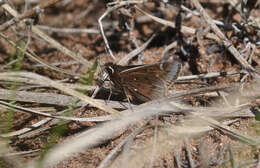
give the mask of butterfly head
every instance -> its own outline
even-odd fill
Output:
[[[104,69],[109,76],[113,75],[115,71],[114,68],[113,64],[111,63],[107,63],[104,65]]]

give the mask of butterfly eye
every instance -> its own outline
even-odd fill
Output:
[[[160,64],[160,70],[164,71],[162,70],[164,70],[163,64]]]
[[[114,69],[110,66],[108,66],[104,69],[106,70],[108,74],[113,74],[114,73]]]

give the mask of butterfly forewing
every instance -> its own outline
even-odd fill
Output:
[[[179,73],[181,65],[178,61],[173,62],[166,62],[147,65],[127,66],[121,66],[113,64],[109,65],[110,70],[107,70],[111,81],[115,84],[115,86],[125,92],[130,93],[132,97],[136,98],[142,101],[146,101],[164,96],[167,88],[177,77]]]

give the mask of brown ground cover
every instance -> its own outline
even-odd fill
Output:
[[[260,97],[259,72],[260,55],[259,44],[259,10],[258,1],[214,0],[169,1],[133,1],[63,0],[27,0],[26,2],[16,0],[12,1],[0,1],[0,116],[0,167],[7,167],[165,167],[260,167],[259,142],[260,117],[259,107]],[[104,65],[109,62],[125,66],[130,65],[153,64],[172,56],[180,62],[182,67],[179,76],[163,97],[143,103],[127,101],[125,94],[108,79],[107,79],[95,98],[90,98],[104,73]],[[147,78],[157,76],[147,71]]]

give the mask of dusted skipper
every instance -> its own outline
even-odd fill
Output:
[[[129,101],[138,101],[145,102],[150,100],[159,98],[163,96],[167,95],[167,90],[174,82],[177,78],[179,74],[181,67],[181,63],[176,60],[172,61],[168,61],[152,64],[138,65],[122,66],[111,63],[105,63],[104,68],[109,78],[113,83],[116,89],[118,89],[124,93]]]

